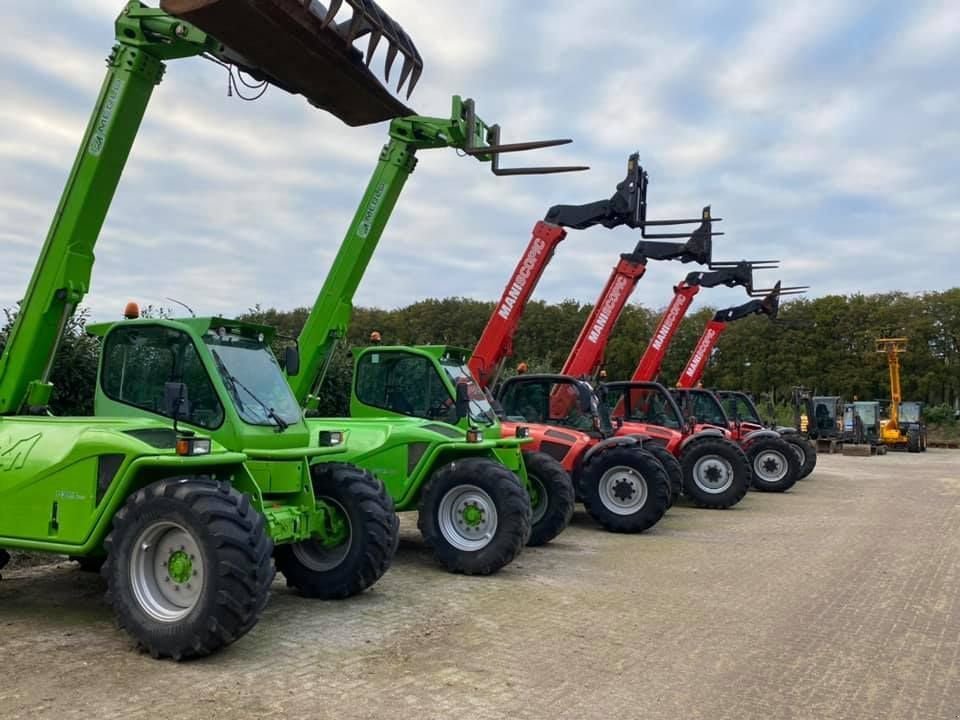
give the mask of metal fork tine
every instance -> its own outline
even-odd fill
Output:
[[[390,42],[385,61],[385,78],[386,82],[389,82],[389,78],[392,67],[398,52],[397,46]]]
[[[344,0],[330,0],[327,11],[327,13],[322,20],[321,27],[326,28],[331,24],[342,6]],[[309,4],[311,0],[306,0],[306,4]]]
[[[404,58],[399,80],[397,84],[397,92],[399,92],[405,81],[410,74],[413,68],[413,60],[404,53]]]
[[[366,54],[365,63],[369,68],[373,55],[382,36],[382,34],[380,30],[376,28],[372,29]]]
[[[408,85],[406,97],[409,99],[421,76],[423,68],[422,63],[416,63],[414,66]]]

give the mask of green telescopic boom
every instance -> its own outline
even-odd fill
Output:
[[[500,128],[496,125],[488,125],[475,115],[474,101],[453,96],[451,118],[412,116],[394,119],[391,123],[388,142],[381,151],[377,165],[329,272],[298,339],[301,355],[301,365],[298,374],[287,377],[299,404],[309,410],[316,410],[318,403],[317,394],[337,345],[346,335],[351,317],[353,299],[407,179],[416,167],[416,151],[421,149],[453,148],[484,162],[490,162],[493,174],[500,175],[541,174],[586,170],[584,166],[527,167],[503,169],[498,165],[501,153],[523,151],[570,143],[569,139],[500,144]]]
[[[0,415],[45,411],[53,389],[48,377],[66,324],[89,289],[95,245],[154,87],[161,81],[165,67],[163,60],[200,54],[218,48],[218,44],[202,32],[155,9],[131,1],[116,22],[117,43],[107,61],[107,74],[36,267],[0,359]]]

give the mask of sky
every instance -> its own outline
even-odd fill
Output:
[[[780,259],[780,269],[758,273],[757,284],[809,284],[810,294],[939,290],[957,286],[960,214],[956,160],[960,155],[960,4],[954,1],[810,0],[800,3],[694,0],[650,4],[610,0],[468,3],[378,0],[409,32],[424,59],[424,74],[409,103],[421,115],[446,116],[452,93],[475,98],[479,116],[502,127],[504,142],[569,136],[573,144],[509,159],[509,164],[587,164],[589,172],[558,176],[494,177],[485,165],[448,149],[423,150],[358,291],[354,305],[395,308],[429,297],[461,296],[492,300],[498,298],[536,223],[554,203],[577,204],[608,198],[624,175],[626,158],[636,150],[649,176],[649,217],[694,216],[708,203],[726,235],[715,240],[715,259]],[[386,139],[387,124],[353,128],[274,87],[255,103],[228,97],[225,70],[194,57],[169,62],[164,81],[156,90],[96,248],[92,287],[86,302],[96,320],[118,318],[127,300],[171,308],[173,297],[202,314],[236,315],[255,305],[288,309],[313,303]],[[55,3],[0,3],[5,39],[0,48],[0,110],[5,128],[0,149],[0,308],[22,298],[99,89],[120,3],[115,0],[59,0]],[[600,228],[569,232],[536,290],[538,300],[594,302],[619,254],[633,248],[636,230]],[[652,262],[632,299],[650,307],[662,308],[691,265]],[[744,301],[742,289],[712,289],[701,302],[718,308]],[[386,44],[380,44],[373,66],[381,68]]]

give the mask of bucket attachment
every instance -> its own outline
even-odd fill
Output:
[[[406,83],[406,99],[410,96],[422,73],[423,62],[409,35],[372,0],[333,0],[326,6],[315,0],[161,0],[160,6],[165,12],[192,24],[217,39],[224,46],[219,58],[259,80],[266,81],[290,93],[303,95],[311,104],[332,114],[351,126],[366,125],[415,114],[368,68],[381,41],[387,45],[383,78],[387,83],[398,54],[402,59],[397,86],[398,94]],[[334,18],[345,5],[353,12],[339,24]],[[353,43],[369,35],[365,56]]]

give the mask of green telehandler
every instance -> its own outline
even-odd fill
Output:
[[[132,308],[128,320],[90,327],[103,338],[94,417],[58,418],[47,411],[53,390],[49,374],[64,328],[89,288],[96,242],[153,90],[170,59],[210,55],[309,100],[351,125],[377,122],[409,112],[367,68],[362,55],[351,44],[359,34],[373,33],[405,58],[401,80],[413,85],[422,61],[403,30],[370,0],[348,0],[353,19],[337,24],[313,3],[263,0],[239,3],[222,0],[169,0],[170,12],[130,1],[116,22],[116,44],[107,62],[107,75],[0,362],[0,567],[13,549],[65,554],[101,567],[117,622],[153,657],[189,658],[209,654],[243,636],[256,624],[269,596],[276,565],[304,596],[345,598],[370,586],[386,571],[396,548],[397,522],[392,501],[372,474],[343,462],[342,432],[309,428],[270,347],[274,332],[268,327],[216,317],[179,320],[138,319]],[[286,373],[295,377],[299,359],[294,348],[284,354]],[[232,38],[229,48],[210,29],[219,27]],[[175,13],[204,21],[203,30]]]
[[[319,431],[345,430],[346,460],[375,473],[385,484],[399,511],[419,510],[419,530],[439,561],[451,572],[490,574],[509,564],[526,543],[538,545],[548,542],[566,527],[575,506],[572,482],[560,464],[546,453],[521,454],[521,445],[529,442],[522,429],[516,437],[502,438],[498,419],[466,366],[467,351],[443,346],[370,347],[356,356],[350,419],[307,418],[309,426]],[[500,126],[487,124],[476,115],[474,101],[455,96],[448,119],[413,115],[394,119],[376,168],[297,342],[303,361],[300,371],[288,378],[295,397],[310,414],[318,408],[317,392],[339,342],[347,335],[355,294],[405,183],[415,166],[417,150],[450,147],[489,164],[495,175],[541,174],[582,170],[580,166],[501,168],[500,154],[565,144],[569,139],[500,144]]]

